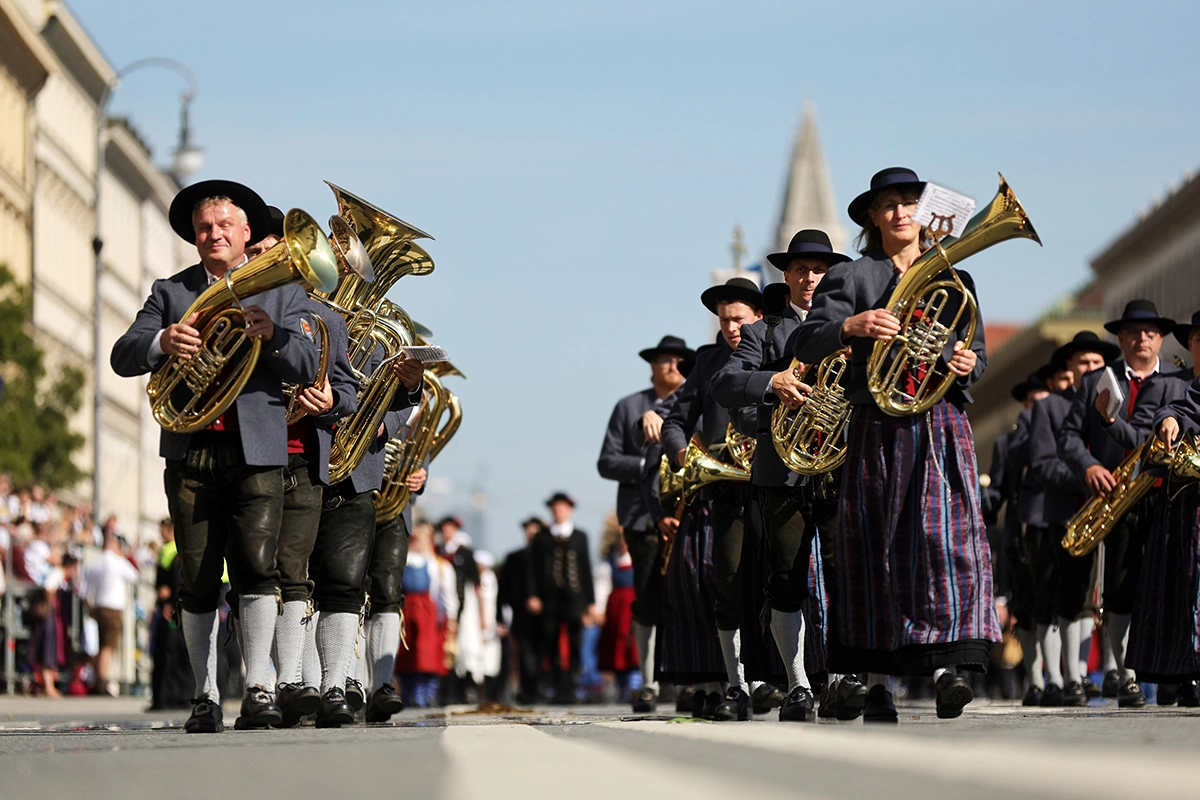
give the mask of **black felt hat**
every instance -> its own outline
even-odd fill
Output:
[[[550,507],[557,502],[567,502],[573,509],[576,504],[573,498],[561,491],[556,491],[545,503],[546,506]]]
[[[1085,330],[1077,333],[1072,340],[1055,350],[1051,358],[1051,363],[1058,369],[1065,369],[1069,358],[1074,354],[1080,352],[1091,352],[1100,353],[1107,363],[1117,360],[1121,355],[1121,350],[1117,345],[1103,340],[1093,331]]]
[[[1144,299],[1134,299],[1127,304],[1120,318],[1105,323],[1104,328],[1111,333],[1118,334],[1125,323],[1146,323],[1155,325],[1164,336],[1171,331],[1175,325],[1175,321],[1160,315],[1153,301]]]
[[[284,225],[285,213],[279,208],[273,205],[267,205],[270,221],[268,233],[281,240],[284,235]]]
[[[768,261],[778,269],[785,270],[793,259],[803,257],[821,259],[829,265],[852,260],[849,256],[835,252],[832,248],[831,242],[827,234],[823,231],[815,229],[806,229],[798,232],[791,239],[786,251],[767,255]]]
[[[531,524],[542,528],[546,528],[545,522],[536,516],[532,516],[520,522],[520,527],[523,529]]]
[[[867,212],[874,198],[879,192],[889,189],[898,189],[906,187],[914,188],[919,192],[924,190],[925,182],[921,181],[913,170],[903,167],[892,167],[877,172],[871,179],[870,189],[857,196],[848,206],[848,215],[858,225],[866,227],[869,220]]]
[[[196,239],[192,220],[194,208],[198,202],[210,197],[227,197],[246,214],[251,234],[247,245],[256,243],[266,237],[271,229],[271,215],[267,205],[259,195],[247,186],[236,182],[218,179],[202,181],[183,188],[174,198],[169,209],[169,221],[174,231],[187,242],[194,244]]]
[[[696,352],[687,347],[685,340],[676,336],[668,335],[661,338],[657,346],[645,349],[639,352],[639,356],[644,360],[651,363],[661,354],[665,353],[679,356],[685,360],[693,360]]]
[[[1200,325],[1200,310],[1192,315],[1190,324],[1178,322],[1172,327],[1172,332],[1175,337],[1186,350],[1189,346],[1189,340],[1192,330]]]
[[[761,311],[763,306],[762,294],[758,286],[751,280],[741,277],[734,277],[722,284],[710,287],[701,294],[701,303],[714,314],[718,314],[717,305],[722,302],[743,302]]]
[[[1037,380],[1044,383],[1053,377],[1053,376],[1062,369],[1052,361],[1038,368],[1034,374]]]
[[[1028,394],[1033,391],[1044,391],[1048,390],[1046,383],[1046,377],[1043,373],[1044,367],[1030,374],[1025,380],[1015,385],[1011,390],[1011,394],[1014,400],[1018,402],[1024,402]]]
[[[764,311],[769,314],[781,314],[788,306],[790,302],[790,289],[786,283],[779,282],[770,284],[764,288],[763,292],[764,304]]]

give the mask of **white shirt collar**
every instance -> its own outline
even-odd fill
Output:
[[[210,272],[202,263],[206,276],[208,285],[210,286],[217,281],[222,280]],[[249,261],[248,257],[243,254],[242,259],[239,263],[229,269],[236,269]]]
[[[793,303],[789,303],[791,307],[796,313],[801,321],[805,321],[811,309],[805,309]]]
[[[569,538],[572,534],[574,530],[573,521],[568,521],[560,524],[556,523],[552,524],[549,529],[556,538]]]
[[[1144,377],[1149,377],[1149,376],[1160,372],[1161,360],[1157,357],[1153,367]],[[1125,362],[1125,374],[1128,379],[1132,379],[1138,377],[1137,373],[1129,366],[1128,362]]]

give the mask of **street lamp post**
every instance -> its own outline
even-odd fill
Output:
[[[94,228],[93,248],[94,256],[93,355],[93,484],[92,500],[93,522],[98,525],[101,520],[102,486],[101,435],[104,398],[100,379],[106,363],[101,350],[102,326],[102,282],[104,270],[102,255],[103,243],[101,228],[101,190],[105,159],[106,137],[108,124],[107,107],[112,93],[119,85],[121,79],[134,71],[154,67],[169,69],[180,75],[187,81],[188,89],[182,93],[181,124],[178,145],[173,154],[171,173],[176,182],[182,184],[185,179],[199,170],[203,163],[203,151],[192,144],[189,117],[190,104],[197,91],[197,83],[194,73],[185,65],[173,59],[158,57],[136,60],[118,71],[111,82],[104,87],[98,103],[97,115],[96,160],[93,192]]]

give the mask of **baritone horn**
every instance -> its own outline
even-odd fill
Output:
[[[831,471],[844,463],[847,452],[844,433],[851,413],[851,409],[842,381],[848,370],[848,351],[843,349],[804,369],[798,360],[793,359],[790,367],[798,380],[812,375],[812,390],[801,405],[794,411],[781,402],[772,413],[772,439],[776,452],[789,469],[800,474],[813,475]]]
[[[337,283],[336,257],[326,236],[309,214],[294,208],[285,215],[283,240],[241,267],[226,271],[224,279],[208,287],[185,312],[183,319],[199,314],[194,326],[203,342],[199,351],[187,360],[172,355],[151,378],[146,389],[154,418],[165,430],[185,434],[203,430],[232,405],[248,381],[258,361],[262,345],[261,338],[245,336],[242,299],[291,282],[299,282],[308,290],[330,291]]]
[[[961,340],[968,348],[974,338],[978,321],[976,300],[953,266],[994,244],[1013,238],[1027,238],[1042,244],[1021,204],[1001,174],[999,189],[990,203],[970,220],[960,238],[937,241],[912,264],[900,279],[885,307],[900,321],[900,333],[888,340],[876,340],[868,361],[868,386],[879,408],[891,416],[921,415],[939,402],[957,378],[941,361],[943,351],[965,315],[968,329]],[[915,389],[909,391],[906,384],[910,376],[916,379]]]

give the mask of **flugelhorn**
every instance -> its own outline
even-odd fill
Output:
[[[968,318],[967,333],[961,339],[968,348],[974,339],[978,318],[976,299],[963,283],[953,265],[995,244],[1012,238],[1027,238],[1042,244],[1021,204],[1001,174],[999,188],[989,205],[969,221],[960,238],[938,241],[912,264],[900,279],[885,306],[900,321],[900,333],[890,339],[876,341],[868,361],[868,386],[878,406],[883,412],[893,416],[915,415],[927,411],[940,401],[958,377],[941,363],[943,350],[965,314]],[[911,392],[905,384],[910,376],[916,384]],[[959,295],[960,302],[954,303],[953,293]]]
[[[775,450],[788,468],[800,474],[811,475],[828,472],[843,464],[847,453],[844,433],[851,411],[842,381],[848,369],[847,350],[843,349],[799,372],[800,362],[794,359],[790,367],[799,379],[812,375],[812,390],[794,412],[781,402],[772,413],[772,438]]]
[[[1117,485],[1108,493],[1094,496],[1069,520],[1061,545],[1072,556],[1084,556],[1096,548],[1111,531],[1118,521],[1151,489],[1164,467],[1170,480],[1185,484],[1200,481],[1200,436],[1190,430],[1180,438],[1173,451],[1165,442],[1153,435],[1128,455],[1112,473]]]
[[[328,290],[337,285],[336,258],[328,240],[316,222],[302,210],[292,209],[284,216],[284,239],[247,264],[225,272],[224,279],[207,288],[183,315],[185,321],[198,311],[199,315],[194,324],[204,344],[189,360],[173,356],[151,377],[147,387],[154,419],[164,428],[176,433],[193,433],[206,427],[231,406],[247,383],[257,363],[262,345],[260,337],[246,337],[241,300],[290,282],[300,282],[308,290]]]

